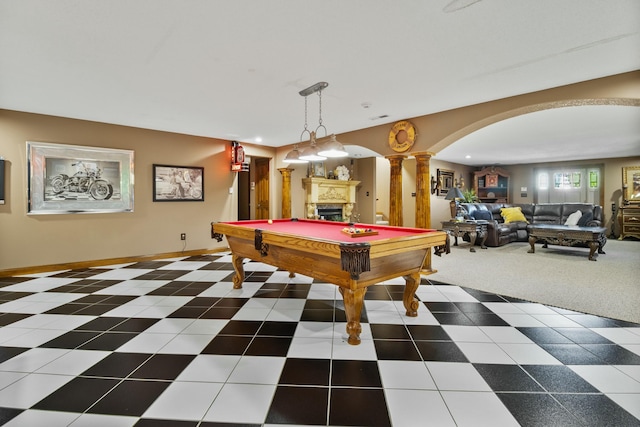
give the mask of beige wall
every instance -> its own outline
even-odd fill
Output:
[[[0,110],[0,155],[6,159],[5,179],[6,205],[0,205],[0,270],[34,266],[176,252],[184,249],[179,233],[187,233],[186,250],[224,247],[224,242],[219,244],[210,238],[210,221],[236,219],[237,211],[236,193],[230,195],[228,189],[235,186],[236,174],[229,171],[229,145],[227,141],[40,115]],[[48,142],[134,150],[135,194],[133,213],[40,215],[27,215],[27,178],[26,141]],[[205,168],[204,202],[152,202],[152,167],[153,163],[186,166],[201,166]],[[275,150],[257,147],[245,147],[249,155],[273,157]]]

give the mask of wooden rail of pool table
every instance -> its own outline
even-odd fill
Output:
[[[212,223],[212,235],[226,236],[232,255],[232,261],[236,274],[233,279],[234,288],[241,288],[245,277],[242,261],[246,258],[266,263],[288,271],[292,274],[297,273],[338,286],[344,300],[347,323],[348,343],[359,344],[361,329],[360,320],[364,297],[368,286],[401,276],[406,280],[403,301],[407,316],[416,317],[419,303],[415,298],[415,293],[420,283],[420,273],[430,247],[445,247],[448,240],[446,232],[436,231],[405,236],[401,239],[384,239],[366,244],[347,244],[335,241],[312,238],[302,238],[296,235],[236,226],[232,224],[220,223]],[[342,268],[343,264],[344,251],[366,246],[367,271],[349,271]]]

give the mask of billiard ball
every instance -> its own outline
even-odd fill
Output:
[[[272,224],[273,222],[273,220],[269,219],[268,222],[268,224]]]

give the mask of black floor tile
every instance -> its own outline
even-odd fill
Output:
[[[453,304],[461,311],[465,313],[492,313],[492,311],[480,302],[476,303],[477,302],[457,302]]]
[[[273,399],[266,418],[266,423],[289,425],[326,425],[327,421],[327,407],[329,400],[329,389],[324,387],[304,387],[278,386]],[[304,404],[296,404],[292,402],[304,402]]]
[[[441,326],[431,325],[408,325],[407,328],[410,332],[411,336],[414,340],[427,341],[451,341],[450,337]]]
[[[330,360],[326,359],[310,359],[288,358],[285,362],[278,384],[287,385],[305,385],[328,386],[331,366]]]
[[[640,426],[640,421],[619,406],[605,395],[597,394],[555,394],[554,397],[585,426]]]
[[[480,374],[491,388],[494,392],[542,392],[544,391],[534,379],[518,365],[481,364],[473,364],[475,368]]]
[[[156,354],[144,362],[141,366],[131,373],[130,378],[137,379],[173,380],[178,377],[181,372],[192,362],[195,357],[194,355],[176,354]]]
[[[371,324],[370,326],[373,338],[376,339],[408,340],[412,339],[407,329],[404,325],[382,324]]]
[[[293,337],[291,337],[256,336],[251,342],[248,347],[245,354],[253,356],[260,356],[285,357],[287,354]]]
[[[268,336],[289,337],[293,337],[298,324],[297,322],[283,322],[265,321],[260,327],[257,333],[258,336]]]
[[[573,342],[563,335],[551,328],[539,327],[521,327],[516,328],[536,344],[570,344]]]
[[[251,342],[253,338],[250,336],[240,336],[218,335],[203,349],[202,354],[234,355],[240,355],[244,354],[248,346]]]
[[[424,305],[433,313],[460,313],[461,311],[459,307],[455,304],[450,302],[424,302]]]
[[[39,346],[43,348],[50,348],[73,349],[77,348],[90,341],[101,334],[103,332],[91,331],[71,331],[62,335]]]
[[[418,361],[422,360],[421,356],[413,342],[404,340],[383,340],[375,339],[374,344],[378,360],[399,360]]]
[[[476,326],[474,322],[468,317],[463,313],[449,313],[451,312],[439,313],[437,312],[432,314],[441,325],[451,325],[472,326]]]
[[[126,378],[152,356],[151,354],[135,353],[112,353],[85,371],[80,375],[84,376],[114,378]]]
[[[254,336],[259,330],[263,323],[262,321],[238,321],[230,320],[219,333],[221,335],[245,335]]]
[[[138,335],[137,333],[111,332],[106,332],[99,335],[93,339],[80,346],[79,349],[86,350],[93,350],[114,351]]]
[[[332,360],[331,383],[333,387],[339,386],[356,387],[382,387],[378,366],[376,361],[342,360]]]
[[[197,421],[171,420],[149,419],[141,418],[135,423],[133,427],[222,427],[224,424],[212,423],[200,423]],[[235,427],[240,427],[243,425],[239,424]],[[260,427],[259,425],[254,427]]]
[[[549,427],[553,426],[562,427],[576,427],[585,425],[576,418],[549,394],[519,393],[497,393],[497,395],[521,426],[526,427]]]
[[[568,367],[563,365],[526,365],[521,367],[526,371],[547,391],[553,393],[598,393],[599,391]]]
[[[602,364],[603,360],[593,354],[584,348],[577,344],[540,344],[541,347],[565,365],[595,365]]]
[[[584,328],[552,328],[557,332],[566,337],[574,343],[579,344],[612,344],[612,342],[601,335],[594,332],[588,329]]]
[[[414,341],[424,361],[435,361],[458,362],[468,362],[467,358],[455,343],[451,342],[420,341],[419,341]]]
[[[331,390],[329,409],[329,425],[340,426],[353,426],[390,427],[391,423],[387,409],[384,393],[382,389],[335,388]],[[429,417],[426,413],[424,417]]]
[[[118,325],[126,320],[126,318],[110,317],[99,317],[88,322],[76,328],[75,330],[80,331],[106,331],[111,329]]]
[[[84,412],[119,383],[119,379],[95,378],[75,378],[36,404],[33,408],[36,409],[54,411],[78,412],[80,413]]]
[[[216,305],[205,312],[201,317],[203,319],[231,319],[239,310],[239,308],[233,307],[219,307]]]
[[[605,362],[614,365],[640,365],[640,356],[622,347],[615,344],[582,344],[581,346],[598,357]]]
[[[130,318],[114,326],[110,331],[117,332],[142,332],[149,328],[159,321],[159,319],[143,318]]]
[[[466,312],[465,315],[472,321],[474,325],[479,326],[510,326],[507,322],[497,315],[493,313],[475,312]]]

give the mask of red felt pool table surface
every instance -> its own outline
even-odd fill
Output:
[[[404,227],[398,227],[366,224],[338,222],[332,221],[298,219],[294,220],[290,219],[275,219],[270,223],[266,220],[251,220],[228,222],[223,223],[254,229],[259,229],[273,232],[291,234],[301,237],[310,238],[323,239],[347,243],[369,242],[387,239],[405,237],[425,233],[433,232],[436,230]],[[379,234],[371,235],[353,237],[342,232],[343,228],[354,227],[360,229],[371,229]]]

